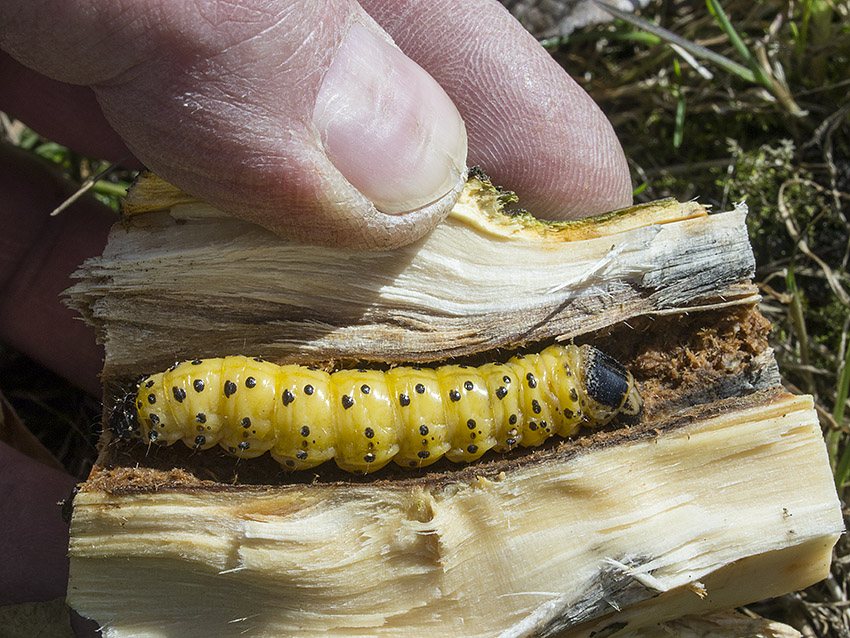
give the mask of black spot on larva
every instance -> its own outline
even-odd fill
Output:
[[[545,429],[548,432],[550,432],[550,429],[546,421],[541,421],[540,424],[541,429]]]
[[[417,456],[421,459],[425,459],[429,457],[430,456],[430,452],[426,450],[422,450],[417,453]]]
[[[195,419],[198,423],[202,423],[200,424],[206,423],[207,419],[206,413],[200,412],[196,414]]]
[[[199,393],[203,391],[205,387],[205,385],[203,379],[195,379],[193,382],[193,387],[195,391]]]
[[[417,383],[414,388],[416,393],[421,394],[425,393],[425,386],[421,383]]]
[[[367,453],[363,458],[365,462],[369,463],[374,462],[376,458],[375,454],[371,453]]]
[[[282,402],[285,407],[292,403],[296,399],[292,393],[289,389],[285,389],[282,394]]]
[[[182,403],[182,401],[186,398],[186,394],[185,389],[174,386],[172,388],[172,392],[175,399],[178,403]]]
[[[402,407],[407,407],[410,403],[410,399],[408,395],[400,392],[399,397],[399,402]]]
[[[149,404],[155,404],[156,402],[156,397],[154,394],[150,394],[147,396],[147,400]]]
[[[373,438],[375,434],[374,430],[370,427],[366,427],[364,430],[364,434],[366,438],[371,439]]]
[[[263,363],[264,361],[265,360],[259,357],[255,357],[254,356],[253,361],[260,363]]]
[[[429,432],[429,429],[427,425],[422,424],[421,426],[420,424],[419,431],[420,435],[425,436],[427,436]]]
[[[200,447],[204,445],[206,442],[206,437],[202,435],[199,435],[195,437],[194,442],[196,447]]]
[[[360,389],[363,394],[369,394],[371,390],[370,386],[366,384],[362,384],[364,385],[361,385]]]
[[[569,377],[572,376],[571,368],[570,368],[569,364],[566,363],[564,364],[565,376]]]
[[[472,454],[476,453],[478,449],[476,445],[472,444],[471,444],[467,446],[467,451],[471,454]]]
[[[307,369],[311,371],[315,371],[319,369],[316,366],[310,365],[306,367],[308,368]]]
[[[539,428],[538,427],[537,423],[532,421],[532,422],[529,423],[529,428],[530,430],[535,431]]]
[[[159,424],[160,420],[158,416],[155,414],[150,414],[149,417],[150,422],[154,425],[155,425]]]
[[[142,409],[143,407],[143,403],[140,401],[138,401],[137,405],[138,409]]]
[[[307,456],[308,456],[307,452],[303,450],[299,450],[295,455],[297,459],[302,460],[306,460]]]
[[[450,399],[454,402],[456,402],[460,400],[461,396],[460,392],[456,389],[452,389],[449,393],[449,395]]]
[[[286,465],[290,467],[294,467],[295,464],[293,460],[289,459],[286,460]]]
[[[528,387],[532,389],[537,387],[537,382],[533,374],[529,372],[526,376],[527,382]]]
[[[366,369],[360,368],[358,368],[357,371],[359,373],[365,373],[367,372]]]
[[[148,437],[150,441],[156,441],[159,436],[158,431],[154,430],[150,430],[148,434]]]
[[[247,429],[251,427],[251,420],[249,417],[245,417],[241,419],[241,424],[243,428]]]
[[[539,403],[536,399],[532,399],[532,411],[536,414],[540,414],[542,409]]]
[[[506,440],[506,444],[510,446],[512,446],[516,444],[517,442],[515,438],[509,438]]]
[[[254,388],[256,385],[256,378],[250,376],[246,378],[245,382],[245,386],[250,389],[250,388]]]
[[[250,448],[250,443],[246,441],[243,441],[239,443],[237,447],[241,450],[246,450]]]
[[[301,436],[307,438],[310,434],[310,428],[305,425],[301,427],[300,432]]]
[[[150,388],[154,385],[154,381],[152,378],[145,383],[145,388]]]
[[[565,409],[563,413],[565,418],[568,419],[572,419],[575,417],[575,413],[571,410],[569,409]]]
[[[196,360],[192,360],[191,363],[193,365],[198,365],[202,364],[203,361],[200,359],[194,359]]]
[[[511,383],[511,379],[509,376],[505,375],[502,379],[505,384],[508,385]]]
[[[509,418],[509,424],[514,425],[517,423],[517,415],[515,414],[511,414]]]
[[[578,400],[578,396],[577,392],[575,388],[571,388],[570,391],[570,396],[571,400],[576,401]]]
[[[474,429],[476,426],[476,422],[474,419],[470,418],[467,422],[467,427],[470,429]]]
[[[501,400],[507,395],[507,389],[503,386],[501,386],[497,388],[495,393],[497,398]]]
[[[343,395],[342,400],[341,398],[341,403],[344,409],[348,409],[354,405],[354,401],[351,397],[347,395]]]
[[[464,386],[465,390],[469,391],[473,390],[474,386],[472,382],[468,380],[464,382]]]
[[[237,388],[236,384],[229,380],[227,380],[224,385],[223,391],[226,398],[228,398],[236,393]]]
[[[418,371],[422,370],[422,367],[417,365],[413,366],[412,365],[412,369]]]
[[[312,395],[314,392],[314,388],[312,385],[308,384],[304,386],[304,393],[307,395]]]
[[[408,464],[409,467],[416,467],[417,465],[418,464],[414,461],[409,461]]]

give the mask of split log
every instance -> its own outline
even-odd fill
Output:
[[[85,263],[70,300],[97,328],[106,346],[105,396],[114,400],[133,380],[183,359],[241,353],[280,362],[364,365],[458,361],[474,364],[560,339],[594,343],[631,369],[645,400],[643,421],[630,427],[608,427],[501,455],[491,453],[467,467],[445,461],[415,470],[389,467],[361,477],[326,464],[309,471],[286,472],[270,458],[236,459],[219,449],[193,451],[184,446],[150,447],[104,435],[100,459],[73,503],[69,601],[80,613],[101,623],[108,638],[160,636],[621,636],[691,614],[733,607],[808,586],[826,576],[832,547],[844,526],[812,400],[782,391],[758,301],[743,209],[712,215],[696,203],[657,202],[579,222],[549,224],[503,210],[507,197],[476,176],[447,221],[426,239],[399,251],[365,254],[291,244],[250,224],[235,221],[150,176],[138,184],[103,256]]]

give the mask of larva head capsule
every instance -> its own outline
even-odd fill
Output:
[[[584,384],[585,396],[583,410],[589,419],[599,425],[603,425],[618,415],[626,422],[636,422],[640,420],[643,410],[643,401],[633,376],[622,364],[594,347],[586,345],[581,347],[581,378]]]
[[[137,409],[135,404],[136,398],[136,392],[132,392],[127,394],[118,401],[110,413],[107,423],[112,432],[121,440],[128,440],[140,436],[140,428]]]

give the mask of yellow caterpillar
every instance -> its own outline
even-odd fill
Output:
[[[591,346],[553,345],[536,354],[518,355],[503,363],[488,363],[480,366],[398,367],[386,371],[345,369],[330,373],[301,365],[279,366],[259,359],[236,356],[184,362],[163,373],[147,377],[116,411],[112,421],[113,429],[122,436],[135,435],[153,444],[168,445],[180,440],[191,448],[203,450],[218,445],[238,457],[251,458],[269,452],[285,469],[309,469],[333,458],[341,469],[357,473],[373,472],[392,460],[401,466],[415,468],[429,465],[444,456],[455,462],[473,462],[490,449],[503,453],[517,446],[537,446],[553,435],[570,436],[583,425],[602,426],[619,414],[634,418],[641,414],[643,403],[632,375],[618,362]]]

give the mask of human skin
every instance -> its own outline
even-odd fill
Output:
[[[609,122],[592,101],[500,5],[492,0],[240,0],[6,0],[0,4],[0,108],[49,138],[87,154],[115,161],[131,150],[130,165],[146,165],[187,191],[232,214],[256,222],[287,238],[367,250],[390,249],[423,236],[448,213],[466,166],[480,165],[495,181],[517,192],[522,206],[544,219],[580,217],[631,204],[631,188],[626,161]],[[65,196],[55,176],[43,166],[8,150],[0,153],[0,218],[6,250],[0,257],[0,338],[96,394],[102,353],[91,331],[59,303],[58,295],[81,260],[100,253],[113,217],[90,199],[80,202],[55,219],[46,215]],[[56,523],[55,496],[73,483],[73,478],[50,472],[0,445],[0,482],[17,485],[0,523],[0,561],[10,556],[30,570],[17,570],[0,593],[0,605],[61,596],[68,573],[64,552],[68,529]],[[20,537],[39,539],[22,547]]]

